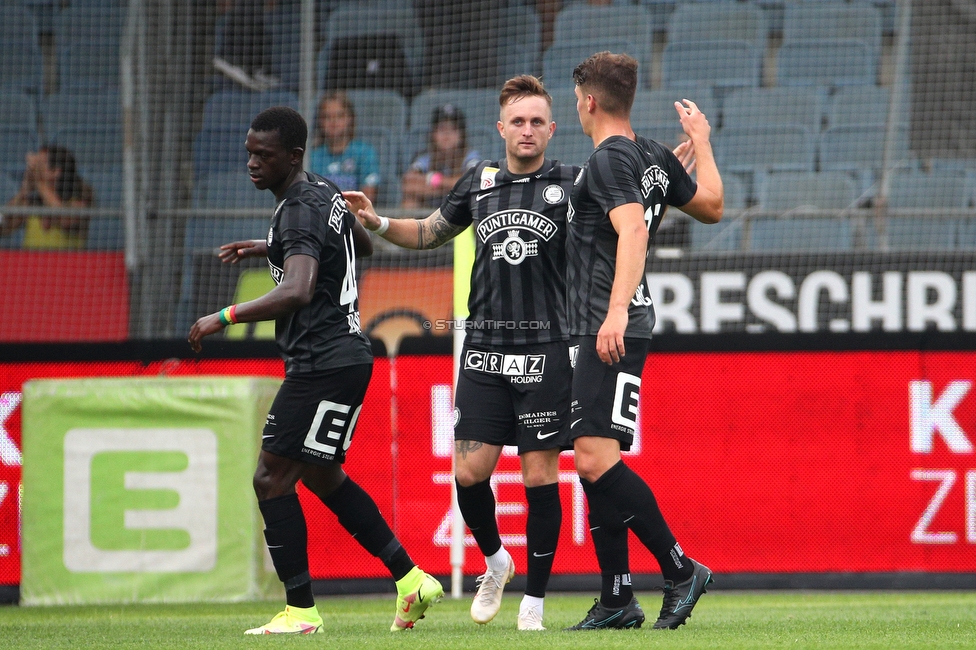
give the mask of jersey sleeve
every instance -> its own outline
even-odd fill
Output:
[[[588,167],[588,190],[592,198],[607,215],[614,208],[631,203],[643,204],[640,187],[641,170],[635,168],[632,160],[622,151],[612,146],[596,150],[590,157]]]
[[[289,199],[281,208],[279,227],[279,235],[283,251],[283,259],[287,260],[290,256],[300,254],[309,256],[320,261],[320,254],[326,239],[326,231],[328,220],[328,215],[323,215],[320,210],[299,199]]]
[[[687,204],[694,197],[697,190],[697,184],[686,171],[678,159],[673,153],[665,148],[665,155],[668,161],[669,167],[668,176],[671,181],[667,198],[667,204],[679,207]]]
[[[458,226],[465,227],[471,224],[473,220],[473,215],[470,208],[470,195],[479,165],[476,165],[465,172],[445,198],[440,208],[441,214],[451,223]]]

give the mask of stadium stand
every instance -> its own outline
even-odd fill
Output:
[[[607,46],[591,50],[590,54],[605,49],[616,52],[625,51],[636,58],[641,65],[649,66],[654,43],[653,23],[646,9],[639,5],[617,4],[605,5],[571,4],[564,7],[556,17],[554,24],[554,38],[553,45],[571,43],[575,41],[589,41],[605,39],[610,37],[628,42],[631,49],[620,50]],[[582,58],[573,65],[579,64]]]
[[[504,47],[498,47],[499,85],[509,78],[519,74],[532,74],[537,76],[541,74],[541,52],[542,48],[540,20],[535,10],[524,5],[516,4],[500,13],[499,33],[506,35]]]
[[[118,86],[120,82],[119,56],[123,28],[125,20],[125,7],[98,4],[72,3],[58,14],[55,26],[55,40],[57,51],[58,77],[61,88],[75,86]]]
[[[4,94],[8,92],[24,92],[36,97],[43,93],[43,54],[40,46],[38,26],[33,14],[23,7],[8,3],[1,6],[2,18],[0,22],[0,42],[3,46],[0,50],[0,89]]]
[[[578,64],[595,52],[606,50],[617,52],[631,53],[637,51],[637,47],[627,39],[615,37],[605,37],[600,39],[578,39],[566,41],[556,41],[544,52],[542,60],[542,80],[550,91],[554,89],[568,88],[572,89],[575,85],[572,75],[573,71]],[[638,89],[642,88],[647,84],[646,75],[638,75]]]
[[[757,199],[759,208],[764,211],[782,212],[799,208],[811,208],[825,210],[846,210],[857,206],[860,193],[854,179],[844,172],[780,171],[764,174],[759,187]]]
[[[854,227],[850,220],[842,218],[823,218],[792,216],[783,218],[775,217],[756,217],[750,221],[748,250],[765,252],[776,251],[803,252],[835,252],[852,250],[854,239]]]
[[[759,87],[762,75],[762,67],[765,48],[743,40],[714,40],[699,42],[667,42],[662,55],[662,84],[666,86],[696,85],[708,85],[717,91],[739,87]]]
[[[721,127],[743,127],[774,124],[798,126],[807,129],[812,135],[821,131],[824,114],[824,92],[816,88],[800,88],[767,87],[755,89],[739,89],[732,91],[723,101]]]
[[[748,3],[724,1],[711,3],[705,8],[699,3],[681,3],[676,6],[669,19],[667,29],[668,42],[678,42],[697,43],[709,41],[744,41],[761,48],[765,48],[768,32],[766,17],[758,6]]]

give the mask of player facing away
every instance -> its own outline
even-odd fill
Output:
[[[640,627],[645,617],[630,587],[628,528],[649,549],[659,563],[665,581],[663,606],[654,627],[674,629],[685,622],[713,575],[708,568],[685,555],[668,526],[648,485],[622,461],[621,452],[629,449],[633,441],[641,380],[654,322],[653,306],[645,287],[644,270],[649,242],[670,204],[705,223],[716,223],[722,216],[724,197],[722,182],[711,150],[709,123],[693,102],[674,103],[681,123],[696,153],[697,185],[669,149],[634,133],[629,120],[637,82],[637,61],[628,55],[602,52],[585,59],[574,71],[577,110],[583,132],[592,139],[595,147],[571,190],[567,231],[568,311],[572,347],[576,352],[572,389],[571,433],[577,471],[588,502],[588,520],[602,576],[601,596],[574,630]]]
[[[253,484],[264,523],[267,547],[286,592],[286,608],[265,625],[247,630],[246,634],[304,634],[321,632],[323,623],[314,602],[309,571],[306,521],[295,489],[299,480],[316,495],[360,545],[385,564],[395,581],[398,594],[392,632],[411,628],[443,594],[443,585],[414,564],[381,515],[373,499],[342,469],[370,378],[373,360],[369,341],[360,328],[354,261],[356,246],[371,248],[368,236],[349,211],[338,189],[328,180],[303,170],[307,125],[299,113],[287,107],[273,107],[256,115],[246,136],[247,170],[256,189],[273,191],[277,202],[266,239],[235,242],[220,246],[219,258],[233,264],[247,257],[266,256],[276,286],[264,296],[200,318],[190,329],[188,339],[195,352],[200,350],[203,337],[218,332],[231,323],[276,319],[276,340],[285,364],[285,377],[268,414]]]
[[[498,130],[506,145],[505,159],[481,162],[458,180],[438,210],[422,220],[391,220],[379,216],[362,193],[344,192],[351,208],[369,229],[401,247],[425,250],[440,246],[473,224],[476,244],[468,304],[469,312],[455,398],[455,476],[459,506],[465,521],[485,558],[487,571],[477,579],[478,588],[470,612],[476,623],[489,623],[499,611],[504,588],[516,572],[512,557],[502,544],[495,516],[495,499],[489,482],[504,445],[517,445],[527,501],[527,581],[517,620],[519,630],[542,630],[545,595],[563,518],[558,489],[558,455],[570,446],[568,435],[570,373],[565,302],[565,225],[569,193],[579,168],[562,165],[544,156],[556,126],[551,117],[551,97],[537,78],[525,74],[506,81],[501,91]]]

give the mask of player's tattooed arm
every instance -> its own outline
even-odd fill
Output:
[[[483,447],[483,443],[478,441],[466,440],[455,440],[455,454],[462,458],[466,458],[468,453],[472,453]]]
[[[423,250],[437,248],[453,238],[463,231],[467,226],[459,226],[451,223],[437,210],[427,218],[417,221],[418,236],[417,249]]]

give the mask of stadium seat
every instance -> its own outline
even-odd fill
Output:
[[[423,321],[447,320],[453,318],[453,268],[398,268],[371,268],[364,271],[358,283],[360,312],[363,331],[369,336],[382,339],[390,355],[396,354],[400,340],[407,335],[420,335],[429,333],[446,335],[451,334],[450,329],[435,331],[423,328]]]
[[[934,216],[916,216],[890,216],[884,220],[884,239],[889,250],[935,250],[946,251],[956,248],[958,234],[960,227],[957,219]]]
[[[847,251],[853,249],[853,228],[850,220],[843,218],[790,217],[786,218],[770,217],[759,217],[751,220],[750,229],[749,249],[754,252],[760,251],[809,252],[813,253]]]
[[[280,88],[295,92],[299,90],[301,39],[297,37],[301,32],[301,19],[300,4],[296,2],[275,2],[273,8],[264,10],[264,22],[266,31],[270,36],[270,60],[271,74],[278,78],[281,84]]]
[[[36,128],[15,125],[11,126],[0,124],[0,159],[1,171],[12,175],[20,179],[26,167],[26,154],[37,150],[40,144]]]
[[[759,48],[765,48],[768,31],[766,17],[758,6],[749,3],[735,2],[714,2],[703,8],[700,3],[684,3],[677,5],[670,16],[667,29],[669,42],[682,42],[691,43],[705,41],[745,41]]]
[[[933,173],[923,172],[916,169],[899,169],[892,172],[888,185],[888,207],[897,209],[906,208],[916,209],[945,208],[965,209],[970,206],[972,190],[969,180],[965,174],[939,172]]]
[[[494,128],[499,118],[499,90],[494,88],[484,88],[480,89],[429,89],[420,93],[410,102],[410,130],[429,129],[431,116],[435,109],[446,104],[452,104],[461,109],[465,116],[467,128],[486,126]]]
[[[820,169],[824,171],[845,171],[853,174],[859,180],[862,191],[870,191],[875,182],[877,173],[885,162],[885,151],[884,147],[886,132],[885,125],[855,125],[828,127],[819,135],[818,153]],[[906,139],[908,134],[899,131],[897,140],[890,149],[890,157],[889,164],[892,168],[913,167],[918,163],[912,159]]]
[[[554,32],[553,44],[570,43],[576,40],[595,41],[610,37],[628,42],[632,48],[628,50],[622,50],[609,46],[593,49],[589,54],[604,50],[615,52],[625,51],[636,59],[646,70],[650,66],[653,47],[653,23],[647,10],[643,6],[618,4],[606,5],[572,4],[563,7],[556,17],[553,28]]]
[[[121,96],[118,88],[75,88],[64,88],[58,92],[44,96],[39,103],[41,120],[45,130],[55,132],[60,128],[95,125],[100,126],[108,125],[121,127],[122,121]]]
[[[26,93],[10,89],[0,93],[0,126],[30,129],[36,133],[38,128],[38,111],[34,99]]]
[[[116,166],[100,166],[92,168],[79,167],[79,174],[93,189],[95,196],[95,205],[99,207],[120,208],[124,201],[123,173],[121,165]]]
[[[199,178],[215,172],[230,172],[237,171],[244,172],[246,168],[247,154],[245,146],[247,127],[225,128],[202,129],[195,137],[193,145],[193,164],[195,177]]]
[[[575,86],[572,75],[573,71],[577,65],[594,53],[607,50],[617,53],[626,53],[636,57],[634,53],[640,51],[638,46],[626,39],[615,37],[605,37],[597,39],[578,39],[566,41],[556,41],[543,53],[542,72],[542,79],[548,89],[571,88]],[[648,84],[647,74],[641,74],[639,69],[638,74],[638,90]]]
[[[261,92],[252,92],[244,90],[225,90],[212,94],[205,103],[201,130],[242,128],[245,134],[255,116],[263,110],[275,106],[287,106],[298,110],[298,96],[290,91],[280,90]]]
[[[698,252],[733,252],[741,250],[743,226],[745,222],[732,215],[727,215],[717,224],[705,224],[692,219],[689,226],[690,242],[691,250]]]
[[[782,212],[797,209],[808,208],[826,210],[842,210],[855,207],[860,195],[857,185],[849,174],[842,172],[785,171],[763,174],[758,192],[758,206],[763,211]]]
[[[402,131],[384,127],[365,125],[361,126],[357,123],[356,133],[358,138],[370,143],[375,148],[379,162],[381,179],[377,196],[377,205],[398,206],[401,200],[401,182],[400,177],[404,168],[404,159],[405,155],[402,150]]]
[[[120,217],[94,217],[89,220],[86,244],[87,250],[123,250],[125,246],[124,226]]]
[[[880,11],[866,2],[816,1],[786,2],[783,21],[783,44],[801,40],[820,41],[828,41],[836,39],[853,39],[863,42],[868,47],[870,58],[875,61],[879,61],[882,42],[882,20]]]
[[[122,161],[124,137],[121,124],[94,123],[86,126],[61,126],[48,131],[48,140],[66,148],[73,152],[79,166],[90,168],[119,167]]]
[[[57,53],[58,75],[61,88],[81,86],[120,86],[120,50],[126,10],[124,6],[109,6],[97,4],[73,3],[58,13],[55,28],[55,40]]]
[[[0,205],[5,204],[11,200],[16,194],[20,186],[20,183],[8,174],[0,172]]]
[[[729,89],[737,87],[759,87],[761,78],[764,48],[742,40],[729,41],[670,42],[665,46],[662,56],[662,85],[667,86],[693,85],[697,86],[706,85],[716,89]]]
[[[879,64],[879,58],[865,41],[853,39],[825,39],[819,40],[805,39],[783,43],[776,55],[776,73],[777,83],[782,86],[825,86],[870,85],[876,82]]]
[[[267,268],[254,268],[241,271],[237,283],[232,303],[236,304],[259,298],[267,293],[276,286]],[[225,337],[232,340],[251,339],[275,339],[275,321],[269,320],[250,323],[242,323],[228,326],[223,333]]]
[[[524,5],[515,4],[507,7],[500,15],[499,33],[506,35],[504,46],[498,48],[499,87],[508,79],[520,74],[531,74],[537,76],[541,75],[541,27],[539,18],[535,10]]]
[[[816,140],[814,136],[804,128],[791,125],[757,125],[742,127],[727,127],[713,133],[712,140],[719,169],[740,173],[747,181],[750,195],[754,195],[759,179],[754,177],[770,171],[815,171]]]
[[[330,66],[331,53],[336,42],[342,39],[352,39],[368,35],[395,34],[401,46],[413,79],[419,79],[422,71],[424,49],[423,34],[411,3],[377,0],[343,3],[325,17],[322,23],[323,45],[319,52],[317,61],[318,71],[318,88],[325,88]]]
[[[891,95],[890,88],[873,85],[840,86],[830,97],[826,110],[827,125],[831,127],[838,126],[887,124]],[[907,128],[909,118],[908,97],[895,115],[895,120]]]
[[[198,179],[193,188],[192,205],[196,208],[232,209],[236,208],[253,210],[266,209],[269,215],[275,203],[273,195],[267,191],[261,191],[254,187],[243,165],[236,171],[215,172],[205,175]]]
[[[40,96],[44,90],[43,67],[43,55],[40,45],[38,29],[34,16],[25,8],[8,3],[0,6],[0,42],[3,46],[0,50],[0,89],[4,92],[24,92],[36,97]]]
[[[800,126],[815,134],[821,130],[823,121],[825,92],[821,89],[811,88],[796,88],[770,87],[766,88],[737,89],[733,91],[724,99],[721,122],[722,128],[733,127],[754,127],[775,124]]]
[[[402,133],[406,130],[408,121],[408,105],[400,93],[386,89],[350,89],[347,93],[355,108],[357,128],[362,127],[375,127],[388,129],[395,133]]]
[[[695,102],[702,112],[706,114],[713,128],[717,126],[718,104],[710,87],[706,85],[696,87],[687,84],[674,87],[661,87],[651,90],[637,91],[631,113],[631,122],[636,132],[648,125],[668,124],[680,128],[679,116],[674,107],[674,102],[688,99]],[[575,116],[575,99],[573,108]]]

